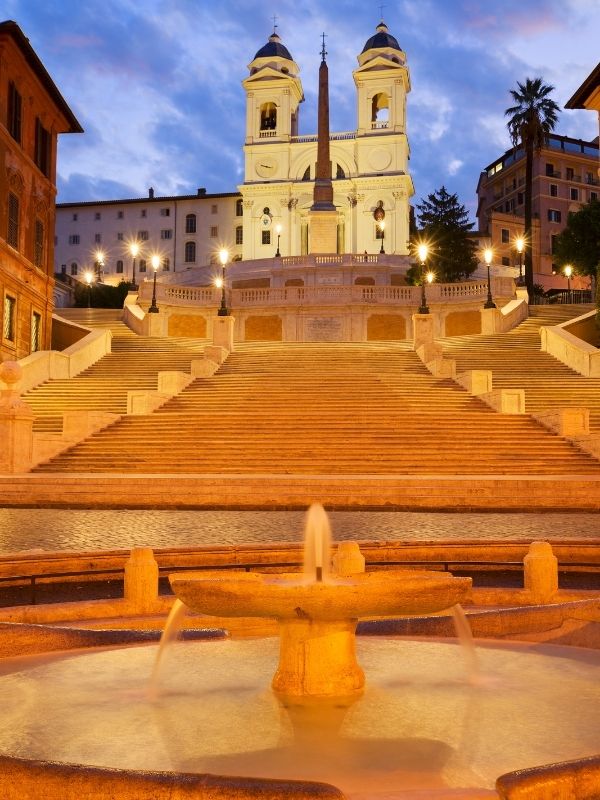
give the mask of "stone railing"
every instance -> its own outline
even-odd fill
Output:
[[[314,286],[260,287],[231,289],[227,291],[228,304],[233,308],[288,305],[349,304],[383,304],[403,306],[419,306],[421,299],[420,286],[357,285],[321,284]],[[211,287],[182,287],[165,284],[157,284],[156,291],[157,303],[172,306],[219,307],[221,290]],[[450,284],[432,284],[427,287],[427,303],[432,304],[451,304],[472,301],[483,301],[487,294],[487,284],[484,280]],[[498,278],[493,281],[494,296],[499,297],[511,297],[514,292],[514,284],[511,278]],[[339,266],[354,256],[313,256],[315,263],[331,263]],[[148,300],[148,286],[139,294]],[[367,256],[373,259],[377,256]]]
[[[356,138],[356,133],[352,131],[331,133],[329,137],[331,141],[348,140]],[[310,143],[319,141],[317,135],[313,134],[314,135],[309,135],[291,136],[290,139],[291,143]]]

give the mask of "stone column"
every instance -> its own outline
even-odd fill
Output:
[[[213,345],[225,348],[231,353],[234,349],[234,330],[235,318],[230,315],[228,316],[217,316],[213,317]]]
[[[33,445],[33,435],[32,431],[34,416],[33,410],[20,398],[20,387],[22,379],[22,368],[16,361],[6,361],[0,367],[0,380],[8,387],[0,391],[0,474],[21,474],[29,471],[32,465]]]

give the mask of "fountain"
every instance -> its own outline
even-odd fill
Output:
[[[170,576],[170,582],[176,596],[193,611],[220,617],[246,617],[275,618],[278,622],[280,639],[279,664],[272,682],[273,689],[283,695],[298,697],[342,697],[360,693],[364,685],[364,674],[356,660],[355,635],[358,618],[438,612],[453,607],[467,596],[471,587],[471,578],[455,578],[447,573],[402,570],[398,571],[364,572],[345,577],[332,576],[328,568],[331,559],[329,525],[323,506],[313,505],[308,511],[306,524],[304,573],[300,577],[296,574],[273,575],[256,573],[199,572]]]
[[[462,659],[455,641],[356,635],[357,620],[395,615],[434,613],[452,607],[469,596],[470,581],[439,572],[388,570],[364,573],[348,547],[338,549],[334,571],[330,569],[329,521],[320,506],[308,514],[304,573],[264,574],[218,571],[172,574],[170,580],[179,599],[198,612],[224,616],[276,618],[280,637],[173,642],[162,650],[156,693],[146,689],[156,663],[155,645],[5,661],[0,681],[0,778],[8,799],[29,796],[20,781],[39,781],[38,797],[72,797],[49,787],[59,767],[69,779],[100,781],[111,790],[80,796],[161,798],[193,795],[163,793],[161,786],[195,786],[194,798],[258,797],[401,798],[403,791],[420,792],[420,797],[497,797],[492,787],[498,775],[518,768],[594,755],[600,726],[600,660],[596,651],[552,646],[478,643],[483,680],[470,682],[468,658]],[[149,790],[139,783],[153,780],[147,770],[161,771]],[[177,600],[172,615],[173,627],[184,609]],[[19,776],[13,792],[6,770]],[[120,775],[128,791],[112,787]]]

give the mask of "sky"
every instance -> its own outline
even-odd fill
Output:
[[[275,13],[278,33],[300,67],[305,99],[300,109],[300,134],[316,133],[318,71],[322,32],[326,32],[330,85],[330,131],[348,131],[356,129],[356,94],[352,74],[365,41],[374,33],[381,15],[407,56],[412,86],[407,105],[407,125],[416,203],[443,185],[457,195],[474,219],[478,174],[510,147],[504,110],[513,103],[508,91],[520,81],[538,76],[556,88],[552,96],[561,108],[597,64],[600,56],[600,0],[389,0],[381,7],[380,0],[280,0],[271,4],[241,0],[0,0],[0,19],[12,19],[19,24],[85,131],[59,137],[57,202],[144,197],[152,185],[156,196],[194,194],[202,186],[210,193],[236,191],[243,178],[243,143],[245,132],[245,95],[240,82],[248,75],[247,66],[272,33]],[[562,111],[556,132],[588,140],[598,136],[597,116],[586,110]]]

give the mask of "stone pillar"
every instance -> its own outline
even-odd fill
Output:
[[[129,559],[125,562],[124,587],[124,598],[134,606],[136,612],[149,612],[153,610],[158,598],[158,582],[159,574],[158,565],[154,557],[152,547],[135,547],[131,550]]]
[[[547,541],[535,541],[530,544],[528,553],[524,559],[524,589],[530,593],[534,602],[539,603],[549,603],[558,589],[558,560],[553,554],[551,546]]]
[[[434,342],[434,316],[431,314],[412,314],[413,328],[413,350],[417,350],[422,345]]]
[[[144,335],[152,337],[166,337],[167,333],[168,319],[166,314],[159,311],[159,313],[146,313],[143,322]]]
[[[22,377],[22,368],[16,361],[6,361],[0,367],[0,380],[8,387],[0,391],[0,474],[21,474],[29,471],[32,465],[33,449],[33,435],[32,431],[34,414],[30,407],[20,398],[20,388]]]
[[[228,316],[217,316],[213,317],[213,345],[225,348],[231,353],[234,349],[234,330],[235,318],[230,315]]]

